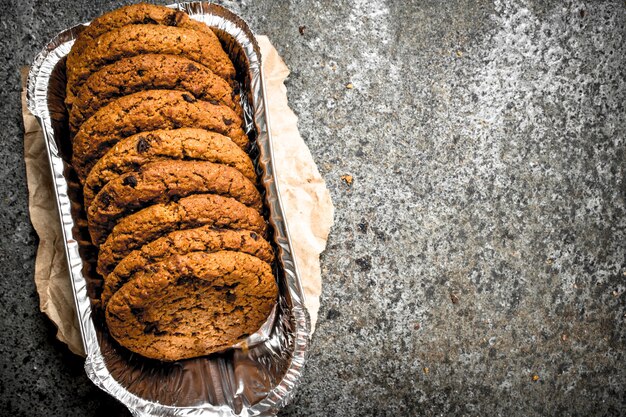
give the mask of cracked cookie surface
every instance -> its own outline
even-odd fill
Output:
[[[235,169],[225,165],[201,161],[180,161],[172,160],[146,164],[137,171],[126,173],[107,183],[96,196],[87,211],[90,236],[95,245],[101,244],[119,219],[143,207],[159,203],[163,203],[193,194],[210,193],[230,197],[260,212],[263,206],[261,196],[254,184]]]
[[[204,32],[192,29],[170,26],[143,24],[134,24],[124,26],[105,33],[90,42],[87,48],[67,63],[67,90],[66,103],[71,108],[80,89],[90,76],[101,68],[113,62],[121,59],[144,54],[158,54],[179,55],[204,65],[219,76],[234,85],[235,69],[227,54],[223,50],[219,40],[212,31]]]
[[[83,52],[90,42],[103,34],[112,30],[131,24],[151,24],[182,27],[206,32],[211,30],[207,25],[192,19],[184,12],[171,8],[145,3],[140,3],[131,5],[124,6],[104,14],[91,21],[79,34],[67,58],[71,62],[79,55]]]
[[[122,346],[145,357],[166,361],[171,361],[206,355],[226,349],[256,332],[267,319],[276,301],[277,295],[277,286],[270,266],[256,257],[239,252],[224,251],[213,253],[196,252],[172,257],[165,261],[150,265],[147,269],[137,273],[113,295],[106,309],[106,321],[111,334]]]
[[[123,139],[112,148],[94,165],[85,181],[83,190],[85,207],[89,207],[95,196],[107,183],[123,174],[133,171],[150,162],[173,160],[202,160],[227,165],[236,169],[255,184],[257,180],[253,164],[249,156],[229,138],[217,133],[195,128],[183,128],[171,130],[161,130],[142,133]]]
[[[144,269],[150,264],[162,261],[174,255],[183,255],[193,252],[203,252],[208,253],[226,250],[243,252],[256,257],[270,264],[274,261],[273,250],[268,242],[255,232],[244,230],[213,229],[207,226],[198,228],[190,229],[172,232],[132,252],[122,260],[110,274],[105,277],[103,291],[101,297],[101,305],[105,309],[111,296],[124,284],[128,281],[129,277]]]
[[[246,150],[249,144],[249,139],[241,127],[242,120],[227,106],[213,104],[207,101],[197,100],[189,93],[171,90],[148,90],[121,97],[102,108],[83,124],[73,140],[73,149],[72,164],[78,175],[79,179],[83,182],[96,162],[113,146],[123,138],[142,132],[163,129],[176,129],[184,127],[191,127],[214,131],[230,138],[241,148]]]
[[[173,231],[207,226],[218,228],[241,230],[248,230],[267,238],[268,226],[263,217],[255,210],[231,198],[210,194],[198,194],[183,198],[178,201],[165,204],[155,204],[120,219],[99,249],[97,271],[100,275],[105,276],[112,272],[116,265],[131,252],[152,241]]]
[[[154,54],[146,54],[119,60],[102,68],[89,77],[78,92],[70,112],[70,126],[73,132],[77,131],[81,124],[88,119],[98,110],[116,98],[149,89],[160,89],[179,90],[188,92],[198,99],[225,105],[233,110],[239,117],[243,118],[243,111],[239,102],[240,97],[227,82],[215,74],[205,66],[181,56]]]

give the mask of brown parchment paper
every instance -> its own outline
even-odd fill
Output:
[[[284,82],[290,71],[266,36],[257,36],[263,59],[263,68],[267,90],[270,127],[273,139],[276,175],[282,197],[284,213],[287,221],[306,298],[306,305],[311,317],[311,334],[315,328],[321,291],[321,273],[318,256],[324,250],[333,219],[334,210],[330,195],[310,153],[297,128],[297,118],[288,105]],[[28,68],[23,68],[22,73],[22,105],[24,124],[24,153],[29,193],[29,209],[32,224],[40,239],[36,257],[34,278],[40,301],[40,310],[49,317],[58,329],[57,338],[68,346],[72,352],[84,356],[64,249],[62,236],[43,135],[39,123],[26,107],[25,85]]]

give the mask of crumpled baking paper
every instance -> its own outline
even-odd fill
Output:
[[[299,134],[296,115],[289,109],[284,81],[289,74],[289,70],[266,36],[258,36],[263,62],[263,66],[269,106],[269,118],[275,156],[275,172],[282,198],[284,213],[288,224],[306,298],[306,305],[311,317],[311,335],[315,328],[321,291],[321,275],[319,255],[325,248],[328,235],[333,222],[334,208],[324,181],[318,170],[307,146]],[[40,301],[40,310],[54,322],[58,329],[57,338],[68,346],[72,352],[84,356],[67,265],[62,236],[43,135],[39,123],[26,107],[26,95],[23,87],[22,100],[24,127],[24,152],[29,193],[29,209],[32,224],[39,237],[34,277]],[[28,68],[22,70],[22,85],[25,85]]]

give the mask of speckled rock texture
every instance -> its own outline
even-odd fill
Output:
[[[626,151],[626,4],[622,1],[490,1],[474,0],[399,2],[375,0],[274,2],[261,0],[225,3],[246,18],[257,33],[267,34],[292,70],[287,86],[291,106],[300,118],[299,127],[329,187],[336,207],[335,226],[322,259],[323,287],[321,314],[301,388],[282,416],[602,416],[626,416]],[[40,313],[32,279],[36,239],[28,220],[19,101],[19,67],[29,63],[50,37],[69,25],[89,19],[126,2],[52,0],[43,2],[9,0],[2,13],[0,83],[5,94],[0,135],[1,263],[0,409],[12,416],[127,416],[125,409],[89,383],[78,360],[55,340],[53,327]]]

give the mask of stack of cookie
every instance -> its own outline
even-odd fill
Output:
[[[211,28],[190,18],[185,13],[160,6],[138,4],[115,10],[96,19],[80,33],[67,59],[67,101],[73,150],[72,163],[83,188],[85,208],[92,242],[99,249],[97,270],[104,280],[101,302],[110,334],[123,346],[146,357],[169,361],[201,356],[226,349],[256,332],[268,317],[277,299],[277,288],[271,265],[275,256],[267,239],[267,224],[262,215],[263,204],[253,163],[247,153],[249,141],[245,132],[234,66]]]

